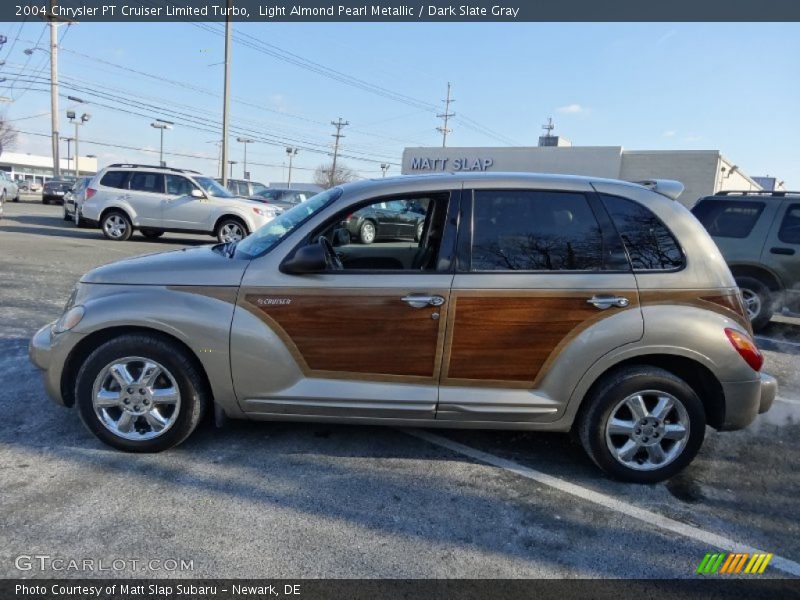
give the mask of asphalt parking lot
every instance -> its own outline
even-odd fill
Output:
[[[800,344],[800,321],[780,317],[759,340],[768,358],[764,369],[780,378],[780,400],[744,432],[709,432],[700,455],[684,473],[666,483],[652,486],[623,484],[605,479],[568,435],[469,431],[410,431],[387,428],[233,422],[221,431],[206,423],[184,445],[159,455],[128,455],[106,448],[83,428],[75,411],[58,407],[46,397],[37,372],[27,359],[27,341],[37,328],[57,317],[75,281],[89,268],[118,258],[212,242],[210,237],[168,235],[153,243],[138,235],[123,244],[105,241],[98,230],[77,229],[62,220],[60,206],[44,206],[32,200],[6,204],[0,227],[0,409],[4,416],[0,439],[0,577],[52,577],[79,574],[15,568],[17,556],[39,554],[65,558],[192,560],[192,570],[136,572],[126,569],[110,575],[161,577],[397,577],[401,578],[690,577],[707,551],[775,553],[766,576],[800,576]]]

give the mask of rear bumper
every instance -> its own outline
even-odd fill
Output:
[[[725,397],[725,420],[720,430],[737,430],[748,426],[760,414],[767,412],[771,407],[777,394],[777,379],[765,373],[761,373],[759,379],[750,381],[727,383],[722,384]]]

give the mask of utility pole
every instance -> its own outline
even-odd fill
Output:
[[[228,157],[229,114],[230,71],[231,45],[232,28],[231,16],[231,0],[227,0],[227,6],[228,10],[226,14],[225,37],[224,74],[223,122],[222,135],[221,160],[222,166],[229,162]],[[222,170],[222,183],[223,187],[227,187],[227,183],[228,177],[224,168]]]
[[[291,181],[292,167],[293,157],[298,154],[298,149],[293,147],[286,147],[286,152],[288,156],[289,160],[289,165],[287,187],[289,189],[291,189]]]
[[[250,178],[247,171],[247,145],[254,142],[255,140],[247,138],[242,137],[238,137],[237,141],[244,144],[244,154],[243,175],[243,179],[247,180],[251,179]]]
[[[452,130],[448,128],[448,123],[449,119],[455,116],[455,113],[450,113],[450,104],[456,100],[451,98],[451,83],[447,82],[447,98],[442,102],[445,102],[445,112],[437,115],[437,118],[443,119],[443,126],[435,128],[443,135],[442,144],[442,148],[446,147],[447,134],[452,132]]]
[[[50,0],[49,5],[49,14],[48,19],[50,34],[50,55],[51,77],[51,131],[52,139],[53,171],[54,177],[60,176],[59,128],[58,78],[58,39],[57,24],[53,10],[54,6],[55,0]]]
[[[335,122],[333,121],[330,123],[336,127],[336,133],[331,136],[335,138],[335,141],[332,165],[329,180],[329,186],[333,188],[333,184],[335,176],[337,161],[340,139],[345,136],[341,133],[342,128],[349,125],[349,121],[342,121],[341,117]]]

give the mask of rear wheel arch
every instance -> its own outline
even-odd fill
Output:
[[[751,277],[757,279],[762,282],[773,292],[783,292],[784,286],[776,275],[766,268],[750,265],[730,265],[731,272],[735,278],[744,277]]]
[[[110,206],[102,210],[98,218],[98,222],[102,222],[103,218],[107,215],[112,212],[118,212],[124,214],[130,221],[133,225],[133,218],[131,215],[130,211],[122,207],[114,205],[115,206]]]
[[[724,391],[720,382],[707,366],[696,360],[684,356],[673,354],[645,354],[623,360],[609,367],[597,376],[581,398],[581,402],[573,423],[573,427],[580,422],[582,414],[588,409],[588,400],[596,390],[600,386],[617,372],[632,366],[658,367],[665,370],[686,382],[695,392],[704,406],[707,424],[717,429],[721,427],[725,420],[725,400]]]
[[[124,335],[139,334],[152,336],[179,347],[191,361],[203,380],[204,392],[209,401],[213,402],[213,394],[206,370],[196,354],[187,344],[177,337],[159,330],[146,327],[134,326],[119,326],[98,330],[88,335],[79,342],[72,350],[68,356],[62,373],[60,383],[61,395],[65,405],[71,407],[75,402],[75,384],[77,375],[82,365],[95,349],[107,342]]]

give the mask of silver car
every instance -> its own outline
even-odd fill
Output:
[[[76,407],[89,430],[112,447],[131,452],[162,451],[188,438],[206,411],[223,418],[381,424],[402,426],[575,431],[592,460],[613,477],[636,482],[657,482],[683,469],[700,450],[707,424],[721,431],[743,428],[771,406],[776,393],[775,379],[760,372],[763,358],[755,345],[736,285],[716,246],[690,212],[676,200],[676,182],[649,182],[649,187],[617,181],[563,176],[472,173],[363,181],[328,190],[287,211],[241,241],[134,258],[96,268],[81,278],[58,320],[42,328],[30,342],[30,357],[43,372],[46,390],[59,404]],[[418,241],[389,239],[368,245],[352,243],[343,225],[354,212],[388,200],[411,201],[425,212],[423,231]]]

